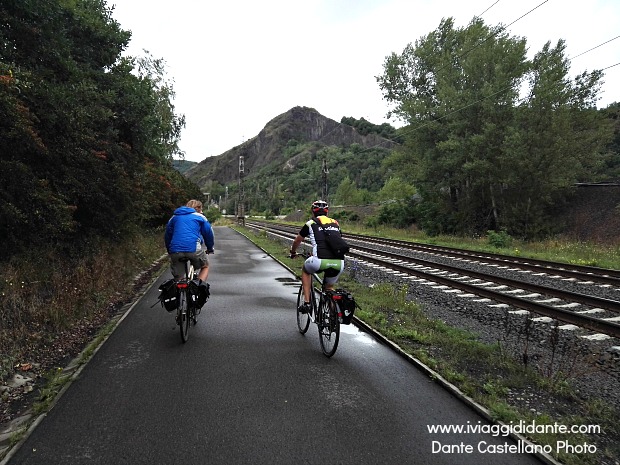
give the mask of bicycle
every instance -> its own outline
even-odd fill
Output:
[[[209,298],[210,294],[208,283],[197,283],[199,272],[195,270],[189,258],[182,260],[185,269],[184,276],[178,279],[173,278],[165,281],[159,286],[160,294],[157,301],[151,307],[155,306],[158,302],[170,313],[175,312],[176,315],[175,320],[180,329],[181,338],[184,343],[188,340],[189,332],[189,328],[191,324],[197,325],[197,316],[201,313],[201,309]]]
[[[316,273],[312,274],[311,309],[309,313],[304,313],[299,310],[304,301],[303,283],[300,285],[297,300],[297,325],[300,333],[305,334],[309,327],[311,321],[317,325],[319,334],[319,338],[322,351],[325,356],[330,357],[334,355],[337,349],[339,343],[341,315],[339,306],[336,300],[340,298],[340,295],[331,290],[325,288],[324,281]],[[300,256],[307,258],[311,255],[304,253],[299,253]]]
[[[178,297],[178,304],[176,318],[176,322],[180,329],[181,338],[183,343],[187,342],[189,335],[189,330],[190,324],[197,325],[197,315],[201,312],[194,304],[195,295],[190,290],[191,282],[198,277],[198,272],[194,270],[194,267],[189,259],[185,260],[185,276],[175,281]]]

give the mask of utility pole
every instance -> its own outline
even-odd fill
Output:
[[[245,204],[244,206],[245,198],[245,194],[243,185],[244,173],[244,157],[239,155],[239,167],[238,190],[237,217],[237,222],[245,227]]]
[[[322,194],[321,198],[325,201],[327,202],[328,200],[328,178],[327,176],[329,172],[327,166],[327,161],[324,157],[322,167],[322,180],[323,178]]]
[[[228,186],[225,186],[225,203],[224,212],[222,213],[227,214],[228,212]]]

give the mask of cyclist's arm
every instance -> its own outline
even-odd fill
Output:
[[[173,218],[171,218],[167,224],[164,237],[165,246],[167,250],[168,251],[169,251],[170,243],[171,242],[174,228],[173,225]]]
[[[206,219],[201,226],[201,234],[208,253],[213,253],[214,249],[214,238],[213,229]]]
[[[294,256],[296,253],[296,251],[300,244],[304,241],[304,237],[299,234],[298,234],[294,240],[291,246],[290,252],[291,256]]]
[[[305,223],[299,232],[292,245],[290,251],[291,257],[294,257],[296,251],[299,246],[310,233],[310,225],[313,221],[311,220]]]

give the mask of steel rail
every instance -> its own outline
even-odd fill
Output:
[[[354,240],[375,242],[413,250],[419,250],[423,252],[436,252],[444,255],[462,258],[482,260],[486,262],[504,265],[512,265],[533,271],[539,271],[587,281],[591,280],[620,287],[620,270],[609,269],[579,265],[567,264],[536,259],[530,259],[515,257],[487,252],[479,252],[440,246],[431,245],[379,238],[371,236],[343,234],[343,237]]]
[[[352,255],[375,264],[408,274],[412,274],[418,277],[467,292],[471,293],[535,313],[554,318],[560,321],[618,338],[620,334],[620,325],[615,323],[591,317],[583,314],[579,314],[559,308],[518,298],[510,295],[498,292],[479,286],[458,281],[452,279],[409,267],[388,262],[353,251]],[[487,280],[494,277],[485,276]]]

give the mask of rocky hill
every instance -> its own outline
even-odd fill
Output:
[[[324,116],[314,109],[306,107],[295,107],[269,121],[258,135],[218,156],[209,157],[188,170],[185,175],[201,187],[215,181],[223,185],[231,183],[238,179],[239,169],[239,157],[244,156],[244,174],[255,172],[264,166],[274,164],[294,168],[295,160],[285,158],[284,149],[290,141],[316,143],[314,147],[329,146],[349,146],[355,143],[366,148],[392,148],[396,143],[375,134],[362,135],[352,126],[342,124]]]

